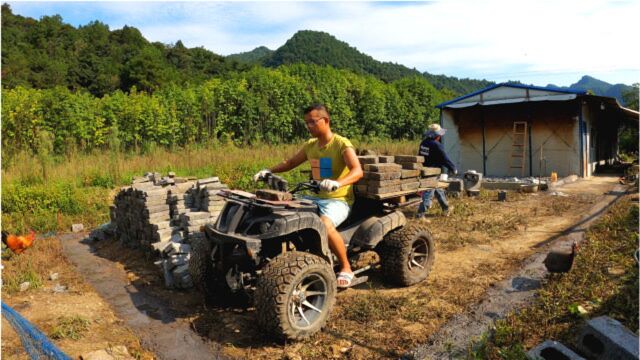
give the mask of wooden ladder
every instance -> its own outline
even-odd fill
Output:
[[[515,121],[513,125],[512,147],[510,161],[510,172],[516,169],[520,169],[519,177],[524,177],[526,159],[525,157],[526,153],[526,149],[528,130],[528,123],[524,121]]]

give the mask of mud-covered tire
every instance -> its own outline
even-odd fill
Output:
[[[435,248],[432,236],[425,225],[419,224],[412,224],[396,230],[386,235],[383,241],[376,249],[381,259],[381,265],[385,278],[397,285],[404,286],[409,286],[420,282],[427,278],[431,268],[435,259]]]
[[[270,335],[280,339],[300,340],[307,338],[318,331],[325,325],[334,304],[337,290],[335,275],[329,263],[321,257],[308,253],[293,251],[278,256],[265,266],[259,279],[254,296],[258,325]]]
[[[205,283],[206,274],[212,270],[210,255],[212,248],[210,242],[205,238],[196,238],[191,241],[191,253],[189,261],[189,272],[193,281],[194,286],[201,292],[205,293]]]

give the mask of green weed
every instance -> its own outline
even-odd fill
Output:
[[[89,329],[90,321],[82,316],[76,315],[71,316],[66,316],[58,318],[56,325],[54,326],[49,335],[53,339],[59,340],[63,339],[67,339],[78,340],[82,338]]]

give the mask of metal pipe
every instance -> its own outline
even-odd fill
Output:
[[[486,143],[485,136],[486,138],[485,131],[484,112],[483,107],[480,107],[481,111],[481,115],[482,133],[482,145],[483,151],[482,149],[483,165],[483,173],[486,177],[487,174],[486,171]]]

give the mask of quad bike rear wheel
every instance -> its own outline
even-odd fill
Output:
[[[254,298],[259,326],[275,337],[296,340],[304,339],[318,331],[324,326],[335,303],[336,290],[336,279],[331,267],[327,261],[318,256],[304,252],[292,251],[279,255],[264,267],[262,274],[259,278]]]
[[[386,278],[391,280],[394,283],[401,286],[409,286],[420,282],[427,278],[435,258],[435,248],[432,236],[425,225],[419,224],[411,224],[387,234],[384,240],[375,250],[380,254],[382,269]]]

